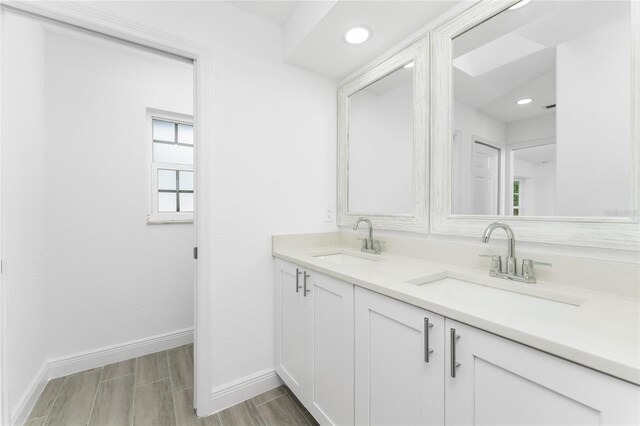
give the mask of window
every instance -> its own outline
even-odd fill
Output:
[[[520,194],[521,182],[518,180],[514,180],[513,183],[513,215],[515,216],[519,216],[520,206],[519,202],[520,200]]]
[[[151,206],[148,218],[148,223],[192,222],[194,207],[194,174],[193,170],[194,156],[194,139],[192,117],[180,114],[154,111],[150,111],[148,115],[149,127],[149,143],[151,147]]]

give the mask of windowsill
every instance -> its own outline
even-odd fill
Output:
[[[147,220],[147,225],[152,225],[173,224],[193,224],[195,220],[191,219],[162,219],[156,218],[150,219],[152,218],[148,219]]]

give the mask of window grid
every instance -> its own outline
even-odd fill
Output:
[[[153,121],[158,121],[165,122],[173,124],[174,128],[174,137],[173,141],[168,141],[156,139],[154,134],[153,143],[158,143],[172,145],[176,145],[189,147],[193,147],[193,144],[185,143],[180,143],[179,140],[178,130],[180,124],[192,127],[192,125],[187,123],[175,122],[164,119],[153,118]],[[152,127],[152,132],[155,132]]]
[[[158,172],[162,170],[165,171],[171,171],[175,172],[176,178],[176,190],[170,189],[158,189],[158,193],[170,193],[175,194],[176,198],[176,212],[181,212],[180,205],[180,193],[188,193],[193,194],[195,190],[188,190],[180,188],[180,170],[166,169],[158,169]],[[191,213],[194,211],[188,210],[185,212]]]
[[[161,112],[157,115],[153,112],[149,112],[147,116],[150,130],[149,137],[151,145],[150,160],[152,174],[151,201],[150,211],[147,219],[149,223],[181,222],[193,220],[195,196],[193,163],[194,143],[193,124],[189,116],[168,112]]]

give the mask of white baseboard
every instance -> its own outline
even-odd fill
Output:
[[[191,343],[194,341],[193,327],[171,332],[92,350],[86,351],[72,355],[50,360],[43,365],[30,384],[16,406],[11,412],[11,425],[22,425],[33,408],[38,398],[49,380],[109,364]]]
[[[273,369],[267,369],[215,388],[211,389],[211,405],[212,413],[218,412],[224,409],[244,401],[283,384],[283,382]]]
[[[48,368],[45,362],[40,369],[27,388],[25,392],[16,405],[10,413],[10,417],[11,425],[23,425],[32,409],[45,387],[48,381]]]
[[[193,342],[193,328],[188,328],[180,330],[124,343],[105,347],[51,360],[48,362],[49,372],[49,379],[60,377],[94,368],[140,356],[172,348]]]

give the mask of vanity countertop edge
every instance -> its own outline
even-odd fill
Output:
[[[488,272],[415,258],[384,253],[374,256],[381,261],[369,266],[353,266],[336,264],[316,257],[323,254],[342,253],[357,256],[367,256],[354,249],[338,245],[287,248],[273,247],[272,256],[298,265],[466,324],[640,386],[640,303],[635,299],[546,283],[523,284],[570,297],[577,297],[586,299],[581,305],[539,315],[523,306],[500,306],[499,301],[493,306],[464,305],[464,300],[440,295],[429,294],[428,287],[407,283],[408,280],[440,274],[458,272],[477,277],[486,276]]]

